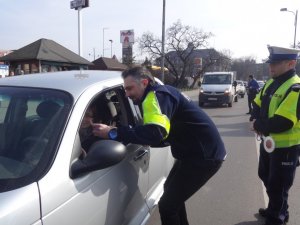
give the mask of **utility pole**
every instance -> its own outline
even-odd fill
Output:
[[[111,59],[112,57],[112,46],[113,40],[112,39],[108,40],[111,42]]]
[[[78,53],[81,57],[82,55],[82,32],[81,27],[82,29],[81,11],[84,8],[89,7],[89,0],[83,0],[85,1],[79,0],[74,0],[70,2],[70,8],[78,11]]]
[[[105,48],[104,45],[105,34],[105,30],[109,29],[107,28],[109,27],[104,27],[103,30],[103,52],[102,57],[104,57]]]
[[[164,45],[165,47],[165,10],[166,0],[163,0],[163,6],[162,23],[162,41],[161,54],[162,52],[161,56],[162,60],[161,58],[161,79],[163,83],[164,81],[164,70],[165,72],[164,68],[165,52]]]

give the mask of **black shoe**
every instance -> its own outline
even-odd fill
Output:
[[[263,217],[267,217],[267,209],[261,208],[260,208],[258,212],[259,212],[259,216],[260,215]],[[284,223],[288,223],[289,219],[289,215],[288,214],[285,218]]]
[[[261,215],[262,217],[266,217],[267,215],[267,209],[261,208],[258,210],[260,216]]]
[[[247,112],[246,114],[251,114],[251,112]]]
[[[285,218],[284,222],[285,222],[286,225],[289,221],[289,216],[288,214]]]

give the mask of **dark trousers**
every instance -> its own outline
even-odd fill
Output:
[[[253,108],[252,104],[256,96],[256,94],[254,93],[248,93],[248,104],[249,112],[251,113]]]
[[[262,143],[260,146],[260,154],[258,175],[263,182],[266,188],[267,193],[269,198],[269,202],[267,212],[266,225],[280,225],[284,224],[284,220],[289,217],[288,212],[288,194],[289,190],[293,184],[294,179],[297,165],[298,166],[299,153],[300,151],[298,146],[288,148],[284,148],[276,149],[271,153],[267,153],[264,149]]]
[[[188,225],[187,212],[186,214],[185,201],[188,199],[196,192],[218,171],[222,164],[222,162],[219,162],[215,165],[202,167],[196,166],[186,163],[177,160],[174,165],[168,176],[164,185],[164,192],[158,204],[162,225]]]

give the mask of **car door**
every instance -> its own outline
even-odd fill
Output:
[[[25,113],[21,113],[26,102],[23,97],[14,97],[14,91],[8,90],[6,94],[4,90],[0,90],[0,224],[16,224],[20,225],[25,224],[41,225],[40,216],[40,208],[39,195],[37,183],[28,179],[29,175],[28,174],[31,168],[21,160],[16,160],[13,154],[11,154],[11,150],[14,150],[12,145],[13,141],[16,142],[18,135],[17,128],[21,128],[16,125],[21,124],[25,117]],[[27,178],[25,183],[23,177]],[[7,135],[10,134],[11,138]]]
[[[90,172],[74,179],[70,179],[70,164],[79,159],[81,148],[78,131],[81,119],[90,102],[98,97],[97,88],[86,90],[77,102],[73,109],[55,160],[51,169],[43,179],[39,183],[41,197],[42,211],[42,219],[44,225],[64,224],[112,225],[127,224],[142,224],[149,214],[149,210],[146,204],[145,200],[148,188],[148,174],[149,156],[145,150],[144,146],[130,144],[126,146],[126,156],[124,160],[117,165],[101,170]],[[127,100],[124,95],[124,91],[122,86],[117,86],[112,89],[107,89],[99,94],[114,97],[114,105],[119,109],[115,109],[119,115],[119,122],[125,125],[134,125],[135,122]],[[112,85],[107,83],[106,87]]]
[[[174,159],[172,155],[170,150],[170,146],[162,147],[156,147],[144,146],[144,149],[146,149],[149,156],[149,174],[148,193],[146,197],[146,201],[148,206],[150,210],[154,209],[163,193],[163,186],[167,176],[173,165]],[[135,116],[136,123],[142,124],[143,122],[142,114],[139,106],[133,104],[133,103],[129,98],[129,102],[133,112],[134,112]]]

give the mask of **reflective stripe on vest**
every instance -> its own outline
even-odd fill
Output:
[[[292,121],[294,126],[290,129],[286,131],[279,133],[270,133],[275,142],[276,149],[277,148],[289,147],[300,144],[300,123],[297,117],[297,105],[299,96],[299,92],[292,91],[286,96],[287,91],[293,84],[300,83],[300,79],[297,75],[292,77],[283,83],[275,92],[272,97],[270,102],[268,114],[268,118],[272,118],[275,115],[279,115]],[[270,80],[266,85],[261,95],[257,96],[254,102],[260,106],[261,106],[261,98],[265,93],[266,90],[273,81],[274,80]]]
[[[170,130],[170,121],[168,117],[166,115],[162,114],[159,104],[159,103],[154,92],[152,91],[150,91],[147,95],[145,99],[142,104],[143,112],[143,121],[145,125],[149,124],[153,124],[158,125],[165,129],[166,133],[166,134],[164,138],[167,138],[168,135]]]
[[[269,79],[271,80],[268,80],[264,86],[256,96],[254,100],[255,103],[260,107],[261,107],[261,103],[262,97],[265,92],[265,91],[270,85],[273,81],[273,79]]]

